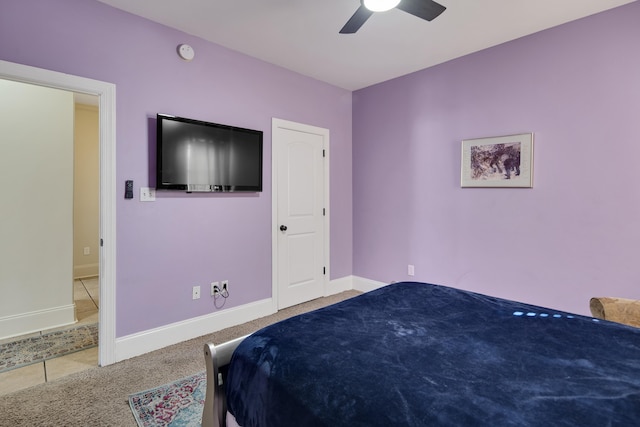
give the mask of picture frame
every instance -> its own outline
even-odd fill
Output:
[[[462,140],[461,170],[461,187],[510,187],[533,188],[533,133],[523,133],[521,134]]]

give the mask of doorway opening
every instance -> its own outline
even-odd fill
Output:
[[[14,182],[6,196],[8,203],[13,207],[12,212],[3,211],[3,240],[0,249],[7,264],[3,266],[0,283],[6,300],[0,307],[0,321],[3,325],[0,346],[6,349],[0,358],[1,394],[45,382],[98,365],[99,277],[99,124],[98,97],[84,94],[77,96],[71,92],[26,83],[0,79],[1,100],[0,105],[5,112],[0,122],[5,141],[0,149],[4,161],[2,169]]]
[[[105,366],[116,362],[115,339],[115,257],[116,246],[115,183],[115,85],[109,83],[0,60],[0,79],[8,80],[63,90],[79,94],[84,94],[98,97],[99,133],[99,245],[98,254],[99,306],[99,365]]]

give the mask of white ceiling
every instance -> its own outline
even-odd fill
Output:
[[[348,90],[355,90],[397,77],[536,32],[631,2],[636,0],[437,0],[448,9],[435,20],[428,22],[396,9],[387,12],[374,14],[356,34],[342,35],[338,32],[359,6],[360,0],[98,0],[104,3],[180,30],[187,33]]]

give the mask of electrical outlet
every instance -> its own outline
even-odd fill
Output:
[[[193,300],[201,298],[200,297],[200,286],[193,286],[192,293],[192,298]]]
[[[227,280],[225,280],[221,282],[222,284],[222,286],[220,290],[220,294],[225,298],[228,298],[229,296],[229,281]]]
[[[90,247],[84,247],[83,250],[83,255],[88,256],[86,255],[90,255]]]
[[[211,290],[210,292],[211,296],[215,296],[216,295],[220,292],[219,283],[220,282],[212,282],[211,285]]]
[[[414,276],[415,274],[415,269],[414,265],[408,265],[408,276]]]

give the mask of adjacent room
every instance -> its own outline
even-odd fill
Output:
[[[640,110],[640,2],[627,0],[537,3],[520,0],[439,1],[403,0],[389,11],[373,12],[358,0],[333,0],[321,6],[310,2],[196,1],[187,6],[166,0],[24,0],[0,2],[0,115],[9,118],[8,85],[18,84],[59,93],[68,107],[34,113],[25,120],[37,136],[20,156],[38,159],[37,174],[16,166],[18,154],[4,150],[1,175],[7,187],[2,212],[0,278],[0,338],[47,331],[43,325],[16,327],[24,321],[59,315],[52,326],[77,327],[82,306],[100,338],[86,371],[2,391],[11,403],[27,399],[51,399],[62,390],[74,390],[73,378],[113,379],[113,402],[99,402],[108,422],[137,424],[126,402],[130,395],[205,371],[202,344],[245,336],[264,318],[266,323],[401,282],[426,283],[591,317],[590,299],[607,297],[640,300],[640,276],[634,251],[640,246],[640,193],[635,182]],[[192,133],[179,156],[208,171],[169,173],[169,125],[197,125],[198,132],[242,134],[256,145],[253,152],[202,145],[200,133]],[[71,145],[55,149],[47,121],[56,114],[93,122],[89,161],[74,156]],[[16,418],[43,416],[43,408],[11,409]],[[152,356],[161,373],[155,378],[144,358]],[[81,292],[85,302],[73,302],[73,278]],[[82,416],[69,415],[69,425],[81,425]],[[9,146],[6,129],[0,129],[3,146]]]
[[[44,382],[98,364],[98,315],[99,299],[98,266],[99,241],[98,224],[98,123],[97,100],[93,97],[76,95],[71,92],[8,80],[0,80],[3,142],[1,147],[2,169],[12,184],[5,193],[5,203],[13,209],[3,210],[2,271],[2,315],[0,340],[3,350],[0,360],[1,392]],[[32,123],[37,117],[37,127]]]

